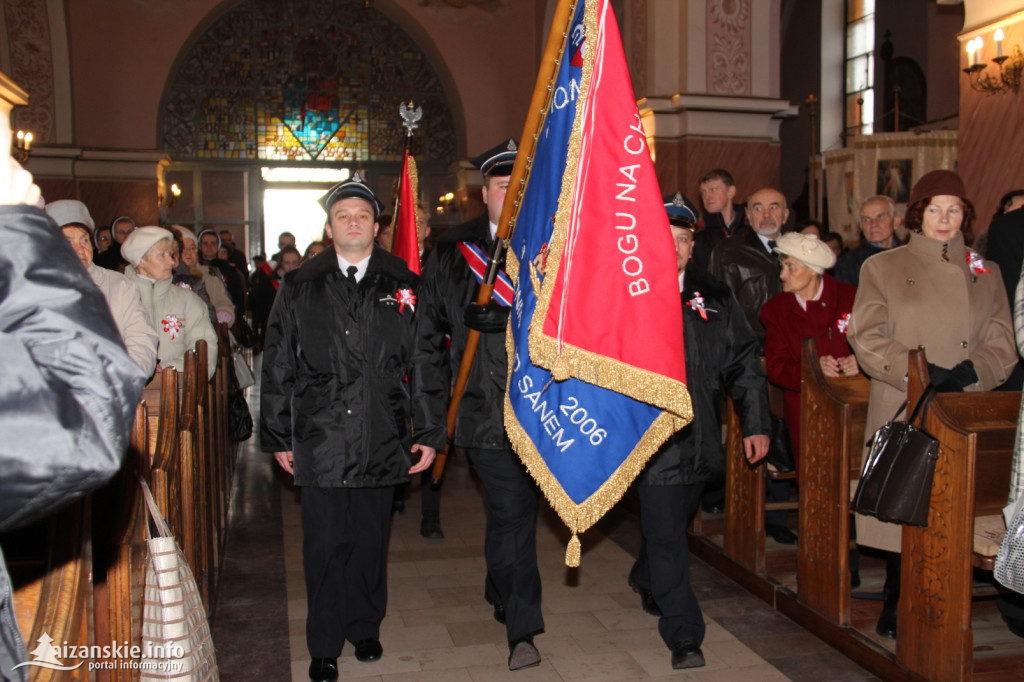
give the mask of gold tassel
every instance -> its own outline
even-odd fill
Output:
[[[560,382],[564,381],[570,378],[569,366],[564,356],[559,354],[556,358],[551,368],[551,373],[554,380]]]
[[[581,544],[576,533],[574,531],[567,547],[565,559],[565,563],[567,567],[576,568],[580,566],[581,554]]]

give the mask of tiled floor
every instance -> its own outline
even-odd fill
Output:
[[[675,674],[657,632],[657,619],[644,614],[624,579],[632,562],[630,537],[635,535],[637,522],[625,512],[617,513],[583,536],[583,566],[574,571],[563,566],[565,533],[554,516],[542,506],[538,537],[547,630],[535,639],[544,659],[537,669],[508,673],[504,628],[492,620],[490,607],[483,601],[483,512],[479,491],[464,461],[456,460],[447,475],[442,504],[445,540],[431,542],[418,536],[418,490],[410,491],[409,511],[394,521],[389,568],[389,610],[380,635],[386,653],[380,662],[365,664],[355,661],[349,644],[340,660],[342,679],[417,680],[487,680],[508,676],[524,680],[636,680],[662,678],[693,680],[872,680],[866,672],[698,560],[692,575],[708,624],[704,651],[709,665],[696,671]],[[305,596],[301,568],[301,529],[296,494],[272,474],[264,456],[251,452],[242,456],[239,478],[264,479],[270,485],[236,485],[235,520],[230,531],[221,596],[213,621],[223,680],[283,680],[305,681],[308,658],[304,641]],[[239,523],[239,518],[279,512],[277,532],[271,519]]]
[[[638,544],[638,520],[621,505],[582,537],[583,557],[580,569],[565,568],[564,555],[568,533],[541,499],[538,541],[546,630],[534,640],[544,659],[538,668],[509,673],[504,628],[493,620],[491,607],[482,599],[485,568],[483,555],[484,513],[478,482],[463,457],[450,458],[442,495],[443,541],[420,538],[418,485],[410,486],[406,514],[394,518],[389,563],[389,608],[380,633],[385,656],[377,663],[356,662],[349,643],[339,661],[342,679],[401,680],[624,680],[667,679],[694,680],[870,680],[874,677],[703,563],[694,560],[693,581],[707,620],[707,635],[703,648],[708,666],[685,672],[672,671],[669,652],[658,637],[657,619],[644,613],[625,580]],[[308,656],[304,640],[305,597],[301,563],[301,527],[297,493],[257,447],[255,437],[243,446],[235,488],[219,600],[214,613],[214,636],[223,680],[288,680],[307,681]]]
[[[464,459],[457,462],[447,471],[441,506],[445,540],[425,540],[419,536],[418,491],[411,490],[408,513],[394,519],[389,566],[389,606],[380,637],[386,653],[379,662],[367,664],[356,661],[348,644],[339,662],[342,678],[486,680],[507,676],[528,680],[632,680],[671,676],[669,654],[657,634],[657,620],[640,610],[638,597],[627,587],[625,577],[634,559],[611,539],[597,531],[585,534],[582,564],[576,571],[564,567],[565,534],[549,514],[538,525],[538,555],[544,589],[543,601],[546,631],[535,640],[544,660],[538,668],[512,674],[507,669],[507,648],[504,628],[492,619],[492,609],[483,599],[484,560],[483,556],[484,512],[481,497]],[[308,657],[302,632],[306,610],[301,568],[301,536],[299,508],[287,494],[282,502],[293,681],[307,680]],[[782,680],[787,678],[718,624],[710,621],[704,650],[709,665],[680,679]]]

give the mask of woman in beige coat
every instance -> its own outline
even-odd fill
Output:
[[[965,246],[963,235],[974,217],[973,205],[966,199],[962,179],[951,171],[939,170],[925,174],[912,189],[904,224],[912,231],[908,245],[874,255],[861,267],[860,280],[847,337],[865,374],[872,378],[865,440],[895,414],[905,400],[909,349],[925,349],[932,382],[939,391],[989,391],[1005,381],[1017,358],[1009,306],[997,265],[986,262]],[[900,525],[883,522],[857,514],[857,543],[894,553],[888,555],[883,611],[875,630],[882,636],[895,637],[899,582]]]

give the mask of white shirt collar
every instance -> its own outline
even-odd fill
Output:
[[[684,290],[684,286],[685,270],[680,272],[678,276],[679,288],[681,294]]]
[[[358,262],[354,263],[348,261],[339,254],[337,256],[339,268],[344,276],[347,276],[348,267],[355,265],[357,269],[355,276],[357,282],[361,281],[366,272],[370,258],[370,256],[367,256]]]
[[[492,242],[496,239],[497,225],[493,222],[489,222],[489,231]]]
[[[769,246],[768,241],[776,241],[781,234],[776,236],[775,238],[771,239],[760,234],[755,231],[755,233],[762,242],[767,252],[772,253],[772,249]]]

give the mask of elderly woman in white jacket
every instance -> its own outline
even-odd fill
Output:
[[[113,318],[130,357],[149,376],[153,374],[157,357],[158,337],[142,305],[138,291],[131,281],[120,273],[97,266],[93,261],[94,255],[92,237],[94,222],[86,206],[78,200],[57,200],[46,205],[45,210],[61,228],[62,232],[93,281],[104,295]]]
[[[172,275],[176,264],[173,236],[167,229],[152,226],[135,229],[121,246],[121,253],[131,266],[126,273],[139,289],[142,301],[159,336],[158,370],[171,365],[178,371],[184,370],[184,354],[202,338],[208,343],[208,374],[211,379],[216,368],[217,350],[217,336],[209,317],[206,305],[197,295],[172,283]]]

